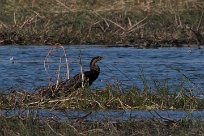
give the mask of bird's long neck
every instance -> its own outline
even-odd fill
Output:
[[[90,71],[96,73],[100,73],[100,69],[98,65],[96,64],[97,60],[92,60],[90,63]]]

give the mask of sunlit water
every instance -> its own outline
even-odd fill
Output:
[[[121,47],[119,48],[115,47],[109,48],[101,46],[65,46],[67,57],[70,63],[70,77],[80,72],[79,61],[79,57],[81,57],[84,70],[88,70],[89,63],[92,57],[97,56],[103,56],[104,59],[98,64],[101,69],[101,73],[98,79],[93,84],[92,88],[98,88],[100,89],[104,87],[108,84],[113,83],[119,87],[125,88],[123,90],[132,86],[136,86],[141,89],[143,88],[143,81],[140,75],[143,73],[149,86],[154,90],[155,86],[153,81],[159,81],[161,85],[167,80],[169,88],[174,88],[173,91],[177,87],[183,85],[196,91],[199,95],[203,96],[204,82],[204,49],[191,49],[191,51],[187,48],[170,48],[148,49],[127,48]],[[0,49],[0,90],[5,92],[12,88],[23,89],[32,92],[37,88],[43,86],[47,86],[50,78],[53,83],[56,83],[57,71],[60,67],[61,78],[65,78],[66,69],[65,64],[60,64],[60,56],[63,63],[64,61],[63,55],[65,54],[61,48],[55,50],[45,59],[46,56],[52,47],[48,46],[2,46]],[[44,60],[47,60],[49,67],[46,73],[44,65]]]

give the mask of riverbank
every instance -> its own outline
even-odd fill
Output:
[[[78,110],[188,110],[192,109],[193,110],[197,110],[204,109],[203,99],[193,96],[192,91],[182,87],[175,92],[170,91],[165,87],[158,87],[158,90],[152,91],[148,89],[140,90],[136,88],[133,88],[125,92],[122,92],[113,86],[110,86],[100,90],[80,89],[75,91],[72,93],[63,95],[59,97],[54,98],[42,96],[41,91],[33,93],[14,91],[10,93],[6,94],[0,94],[0,109],[27,109],[25,108],[34,109],[42,109],[63,110],[67,109]]]
[[[88,1],[84,0],[74,1],[66,1],[52,0],[48,2],[46,1],[21,1],[23,0],[11,2],[5,1],[1,3],[0,16],[0,44],[24,44],[36,44],[51,45],[59,43],[68,45],[72,44],[96,44],[117,45],[121,44],[126,45],[133,45],[136,47],[160,47],[166,44],[170,44],[173,46],[179,47],[185,44],[191,44],[202,45],[204,40],[203,38],[204,32],[203,10],[204,4],[201,0],[190,1],[186,0],[179,0],[175,2],[167,1],[148,1],[144,0],[138,1],[108,1],[104,0],[100,1],[96,0]]]
[[[0,118],[0,135],[52,135],[128,135],[182,135],[202,135],[204,131],[204,124],[201,118],[194,116],[193,111],[204,109],[203,100],[192,95],[192,90],[189,90],[181,86],[180,92],[174,93],[170,92],[168,86],[158,86],[157,90],[153,91],[149,90],[147,86],[143,91],[136,88],[133,88],[126,92],[122,92],[117,86],[112,85],[100,90],[79,89],[65,97],[51,98],[42,97],[39,93],[30,94],[25,92],[14,91],[10,93],[0,95],[0,107],[1,111]],[[153,117],[149,117],[142,114],[143,118],[138,119],[138,115],[133,113],[135,109],[136,113],[138,109],[148,112]],[[171,116],[176,114],[170,114],[169,109],[173,112],[180,111],[186,113],[175,118]],[[113,118],[105,118],[105,116],[109,111],[113,111],[111,116]],[[96,115],[97,111],[104,113],[104,117],[102,114]],[[166,116],[157,110],[159,109],[166,114]],[[122,111],[118,115],[114,111]],[[127,113],[128,116],[123,117],[123,113]],[[95,117],[94,112],[96,112]]]
[[[161,88],[154,92],[147,90],[140,90],[133,88],[127,92],[122,93],[115,88],[114,90],[110,86],[103,90],[95,90],[95,92],[81,89],[72,93],[66,97],[55,98],[44,98],[39,95],[29,94],[25,92],[12,92],[8,94],[0,94],[0,107],[1,111],[0,120],[0,135],[43,135],[47,136],[58,135],[145,135],[143,136],[150,135],[202,135],[204,132],[204,124],[201,118],[194,116],[193,111],[200,109],[204,109],[203,99],[198,99],[189,92],[191,90],[185,90],[182,86],[179,93],[175,94],[170,94],[166,88]],[[151,118],[142,114],[143,118],[138,119],[138,115],[130,112],[135,109],[136,113],[138,108],[150,113],[149,114],[153,116]],[[172,112],[181,111],[185,111],[185,115],[179,116],[176,119],[172,117],[167,109],[171,109]],[[113,111],[121,111],[121,114],[112,113],[111,117],[106,120],[105,115],[108,115],[109,109]],[[104,116],[101,114],[94,116],[94,112],[98,112],[104,112]],[[162,109],[166,116],[160,112],[157,112],[158,109]],[[127,113],[128,116],[123,117],[123,113]]]

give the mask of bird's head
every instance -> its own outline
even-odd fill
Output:
[[[103,57],[99,56],[97,56],[93,58],[90,63],[90,68],[93,69],[99,69],[99,68],[96,64],[97,62],[103,59]]]
[[[96,61],[95,62],[99,61],[103,59],[103,57],[99,56],[97,56],[93,58],[92,61]]]

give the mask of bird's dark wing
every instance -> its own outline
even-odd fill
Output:
[[[79,88],[82,87],[82,79],[81,74],[79,74],[75,75],[76,76],[70,78],[70,79],[63,81],[61,81],[56,87],[56,84],[51,86],[51,87],[44,89],[39,90],[39,93],[43,95],[44,96],[52,97],[53,93],[54,95],[58,95],[58,93],[69,94],[69,93],[74,91]]]
[[[82,79],[81,74],[78,74],[73,77],[60,83],[59,88],[60,86],[60,90],[63,89],[63,90],[67,90],[67,91],[76,89],[81,87],[82,81]]]
[[[79,74],[78,74],[71,78],[60,83],[58,88],[60,88],[58,89],[66,92],[69,91],[67,92],[73,91],[77,89],[82,87],[82,77],[81,73]],[[85,73],[84,71],[84,85],[86,85],[84,86],[89,85],[89,78],[88,78],[91,73],[90,71],[86,71]]]

